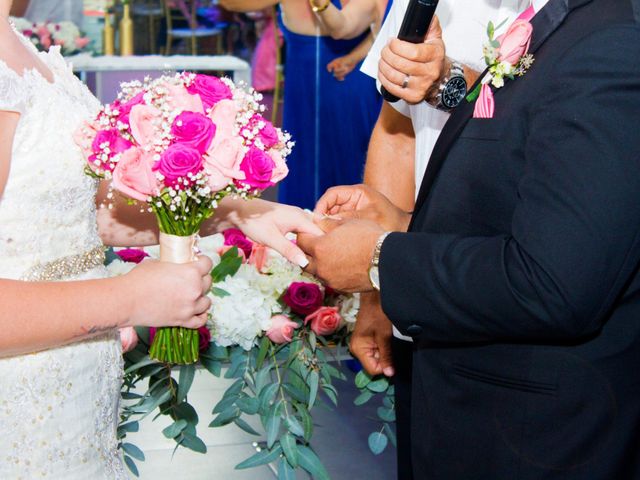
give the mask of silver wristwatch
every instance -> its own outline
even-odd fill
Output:
[[[463,101],[467,94],[467,87],[464,75],[464,70],[462,65],[455,61],[450,61],[450,69],[447,75],[442,80],[440,84],[436,96],[425,100],[431,105],[440,110],[448,112],[459,105]]]
[[[375,290],[380,291],[379,263],[379,259],[382,246],[383,243],[386,238],[391,232],[384,232],[378,239],[376,243],[368,272],[371,284]]]

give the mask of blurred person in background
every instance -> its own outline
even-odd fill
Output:
[[[288,162],[290,173],[287,179],[279,185],[279,201],[307,208],[313,208],[315,202],[326,189],[334,185],[356,183],[361,181],[369,138],[380,108],[381,99],[375,88],[374,80],[354,69],[365,55],[372,42],[371,25],[379,26],[386,2],[378,0],[352,0],[342,5],[336,0],[312,0],[305,2],[294,0],[281,0],[280,5],[281,13],[280,24],[286,44],[285,69],[286,82],[284,90],[283,128],[290,132],[296,144]],[[279,3],[273,0],[221,0],[220,5],[231,11],[256,11]]]

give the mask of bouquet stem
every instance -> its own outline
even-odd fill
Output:
[[[197,330],[180,327],[162,327],[157,330],[149,352],[150,357],[164,363],[181,364],[193,364],[199,359],[199,335]],[[196,260],[196,244],[197,234],[185,236],[172,235],[160,232],[160,261],[176,263],[187,263]]]

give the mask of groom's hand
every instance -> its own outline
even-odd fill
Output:
[[[305,253],[310,263],[305,270],[317,276],[332,288],[345,292],[362,292],[374,290],[368,278],[368,271],[375,246],[377,240],[385,230],[372,221],[362,220],[339,221],[328,218],[318,220],[319,227],[327,233],[322,236],[314,236],[306,234],[298,235],[297,244]]]
[[[351,352],[361,363],[366,372],[372,375],[384,374],[389,377],[394,375],[391,350],[392,325],[382,310],[378,293],[367,293],[361,295],[360,307],[355,325],[355,329],[352,334],[349,346]]]
[[[317,202],[314,213],[321,215],[331,215],[346,218],[366,219],[377,223],[388,231],[407,231],[411,215],[397,207],[384,195],[375,189],[364,184],[348,186],[340,186],[329,188]]]

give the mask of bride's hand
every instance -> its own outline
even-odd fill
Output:
[[[305,233],[313,235],[322,235],[323,231],[314,223],[312,215],[297,207],[256,199],[246,201],[242,200],[234,202],[233,210],[229,214],[227,218],[246,235],[254,241],[275,249],[290,261],[304,268],[308,263],[305,255],[297,246],[285,237],[288,232]]]
[[[127,326],[152,326],[156,327],[175,326],[198,328],[205,324],[211,303],[206,294],[210,288],[212,280],[210,274],[213,264],[207,256],[200,256],[197,261],[186,264],[177,264],[152,260],[144,260],[130,272],[122,277],[122,294],[131,298]]]

